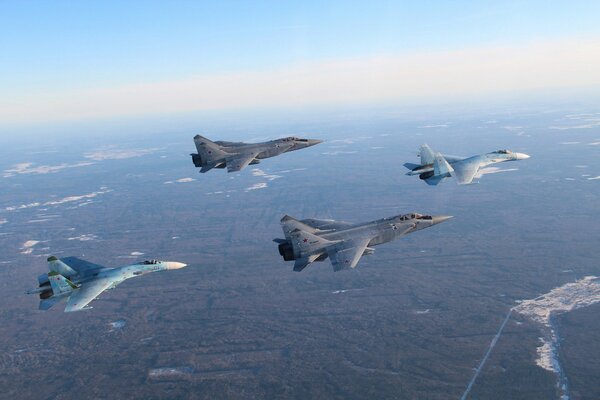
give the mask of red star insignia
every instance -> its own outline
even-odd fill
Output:
[[[303,240],[304,243],[307,243],[308,241],[307,237],[306,239],[305,237]]]

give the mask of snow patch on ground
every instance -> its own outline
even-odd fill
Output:
[[[567,379],[561,367],[558,352],[560,344],[560,338],[552,322],[553,316],[568,312],[600,302],[600,280],[595,276],[587,276],[579,280],[560,286],[543,295],[533,299],[521,301],[513,310],[541,324],[543,328],[544,335],[540,338],[541,344],[537,349],[537,355],[536,364],[540,367],[557,374],[558,386],[562,393],[562,398],[569,399]]]
[[[268,187],[268,184],[265,182],[259,182],[261,183],[256,183],[252,185],[244,190],[246,192],[254,190],[263,189]]]
[[[358,152],[356,151],[343,151],[335,150],[337,151],[324,152],[321,154],[326,155],[332,155],[349,154],[354,154]]]
[[[134,149],[125,149],[107,148],[100,150],[84,154],[84,157],[95,161],[112,160],[117,160],[138,157],[150,154],[162,149],[158,148]]]
[[[252,168],[252,175],[258,177],[264,178],[270,181],[283,177],[281,175],[269,174],[266,173],[262,170],[258,168],[254,168],[253,170]]]
[[[26,162],[22,163],[14,164],[10,169],[4,170],[3,178],[10,177],[14,176],[18,174],[45,174],[58,172],[64,169],[70,168],[74,168],[92,165],[95,163],[91,162],[82,162],[74,164],[70,164],[64,163],[57,165],[49,165],[33,166],[36,164],[32,162]]]
[[[552,315],[568,312],[576,309],[584,307],[600,302],[600,282],[597,276],[587,276],[582,279],[553,289],[547,293],[534,299],[528,300],[522,300],[513,310],[528,317],[544,325],[548,326]]]
[[[126,325],[126,321],[124,320],[119,320],[112,322],[108,323],[109,327],[109,331],[107,332],[113,332],[117,330],[119,330],[125,327]]]
[[[67,238],[67,240],[71,241],[73,240],[84,241],[88,241],[97,240],[98,238],[96,235],[92,234],[83,234],[81,235]]]
[[[170,367],[154,368],[149,371],[148,376],[151,379],[164,379],[183,378],[192,375],[194,371],[193,367],[187,366],[180,367]]]
[[[34,240],[28,240],[22,244],[21,251],[22,249],[21,254],[31,254],[33,250],[33,248],[36,244],[40,243],[40,241]]]
[[[62,205],[66,203],[77,202],[77,201],[90,199],[106,193],[112,192],[112,190],[105,187],[101,187],[99,191],[97,191],[87,194],[74,196],[70,196],[62,198],[62,199],[44,202],[35,202],[24,204],[18,206],[14,206],[6,207],[4,211],[13,211],[37,207]],[[81,204],[88,204],[91,202],[87,201],[87,202]]]
[[[181,178],[174,181],[165,181],[163,184],[183,183],[185,183],[192,182],[196,180],[195,178],[188,177],[186,178]]]
[[[415,310],[413,313],[417,315],[427,314],[430,313],[431,310],[430,309],[427,309],[423,310]]]
[[[440,128],[446,128],[450,125],[446,124],[432,124],[428,125],[418,126],[419,129],[423,129]]]

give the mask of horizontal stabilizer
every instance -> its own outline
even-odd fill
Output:
[[[416,169],[421,167],[422,165],[411,163],[404,163],[403,166],[412,171]]]
[[[301,271],[317,259],[321,254],[315,254],[307,257],[303,257],[295,260],[294,266],[293,270],[297,272]]]
[[[66,296],[54,296],[47,299],[40,300],[39,305],[39,310],[47,310],[54,306],[56,304],[65,299],[66,299]]]

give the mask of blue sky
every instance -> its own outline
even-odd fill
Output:
[[[305,63],[327,62],[333,60],[352,60],[383,55],[397,56],[503,46],[519,46],[530,42],[600,38],[600,2],[592,1],[393,1],[385,2],[315,1],[291,2],[225,1],[221,2],[133,1],[0,1],[0,106],[18,97],[21,109],[40,95],[83,94],[84,90],[182,80],[192,77],[228,73],[258,73]]]

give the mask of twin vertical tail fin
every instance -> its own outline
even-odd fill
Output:
[[[434,176],[441,176],[446,177],[450,176],[455,171],[452,167],[443,156],[441,153],[436,153],[435,156],[433,164],[434,164]]]
[[[76,285],[59,273],[53,271],[48,274],[48,277],[54,296],[58,296],[69,293],[78,288]]]
[[[52,256],[47,259],[49,266],[50,271],[66,276],[71,277],[77,274],[77,272],[55,256]]]
[[[427,144],[423,144],[420,148],[420,154],[419,154],[421,165],[429,165],[434,163],[434,161],[435,155],[433,151]]]
[[[433,161],[433,167],[434,171],[428,174],[433,174],[425,179],[425,180],[428,185],[437,185],[445,178],[452,176],[454,170],[441,153],[435,153]]]

